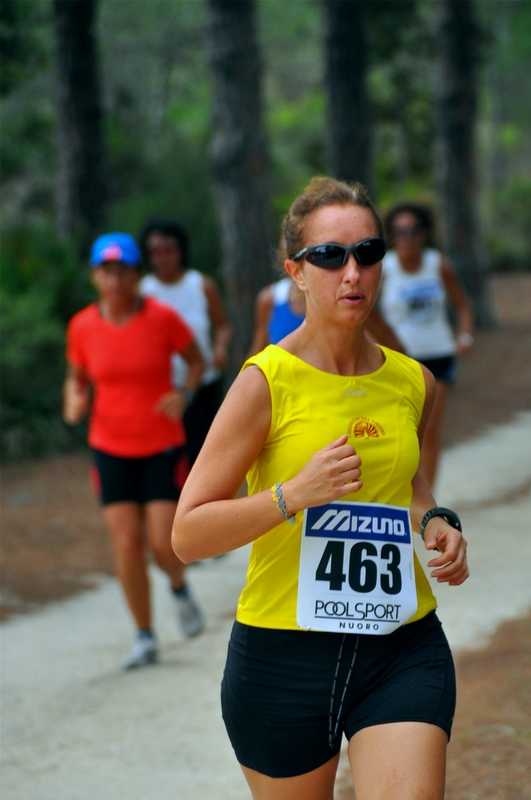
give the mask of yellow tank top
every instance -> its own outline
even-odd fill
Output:
[[[263,449],[247,474],[248,494],[255,494],[296,475],[314,453],[346,433],[362,462],[363,489],[341,499],[409,507],[412,499],[412,480],[418,467],[419,449],[417,433],[425,398],[425,382],[419,363],[384,346],[385,363],[375,372],[367,375],[348,377],[323,372],[275,345],[271,345],[246,362],[243,369],[253,365],[259,367],[268,381],[272,404],[271,427]],[[236,617],[241,623],[264,628],[297,629],[296,614],[299,561],[303,513],[299,512],[294,526],[284,521],[253,542],[245,586],[240,596]],[[415,555],[415,573],[418,609],[411,621],[421,618],[436,607],[436,602],[422,567]]]

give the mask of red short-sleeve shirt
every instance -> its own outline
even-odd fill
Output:
[[[67,331],[67,359],[72,365],[80,367],[86,372],[94,388],[94,398],[91,410],[88,441],[91,446],[113,455],[123,457],[142,457],[156,454],[170,447],[182,445],[186,440],[182,421],[174,421],[154,408],[163,395],[171,390],[171,354],[182,352],[193,340],[193,334],[184,321],[171,309],[150,298],[144,298],[140,310],[123,326],[115,325],[102,317],[97,304],[93,304],[76,314],[69,323]]]

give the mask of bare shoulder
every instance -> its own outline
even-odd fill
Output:
[[[237,415],[240,420],[246,417],[256,421],[264,411],[270,418],[271,408],[271,396],[268,382],[262,370],[257,365],[248,365],[237,377],[227,393],[225,400],[222,407],[226,407],[229,413]]]
[[[258,293],[256,297],[256,304],[257,308],[270,307],[272,303],[273,297],[273,291],[271,285],[267,285],[261,289]]]
[[[229,389],[210,429],[205,445],[215,444],[217,448],[228,448],[232,450],[235,440],[240,442],[250,439],[263,443],[268,434],[271,422],[271,396],[268,382],[262,370],[255,366],[250,365],[239,374]]]

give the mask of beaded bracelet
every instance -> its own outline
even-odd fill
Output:
[[[282,515],[288,520],[290,524],[295,524],[295,516],[288,511],[286,507],[285,502],[282,491],[282,484],[281,482],[272,486],[271,489],[272,498],[277,508]]]

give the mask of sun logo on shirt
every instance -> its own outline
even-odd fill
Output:
[[[365,417],[354,417],[349,423],[347,431],[348,435],[354,438],[362,438],[367,440],[380,437],[385,435],[385,431],[381,425],[377,421],[369,419]]]

